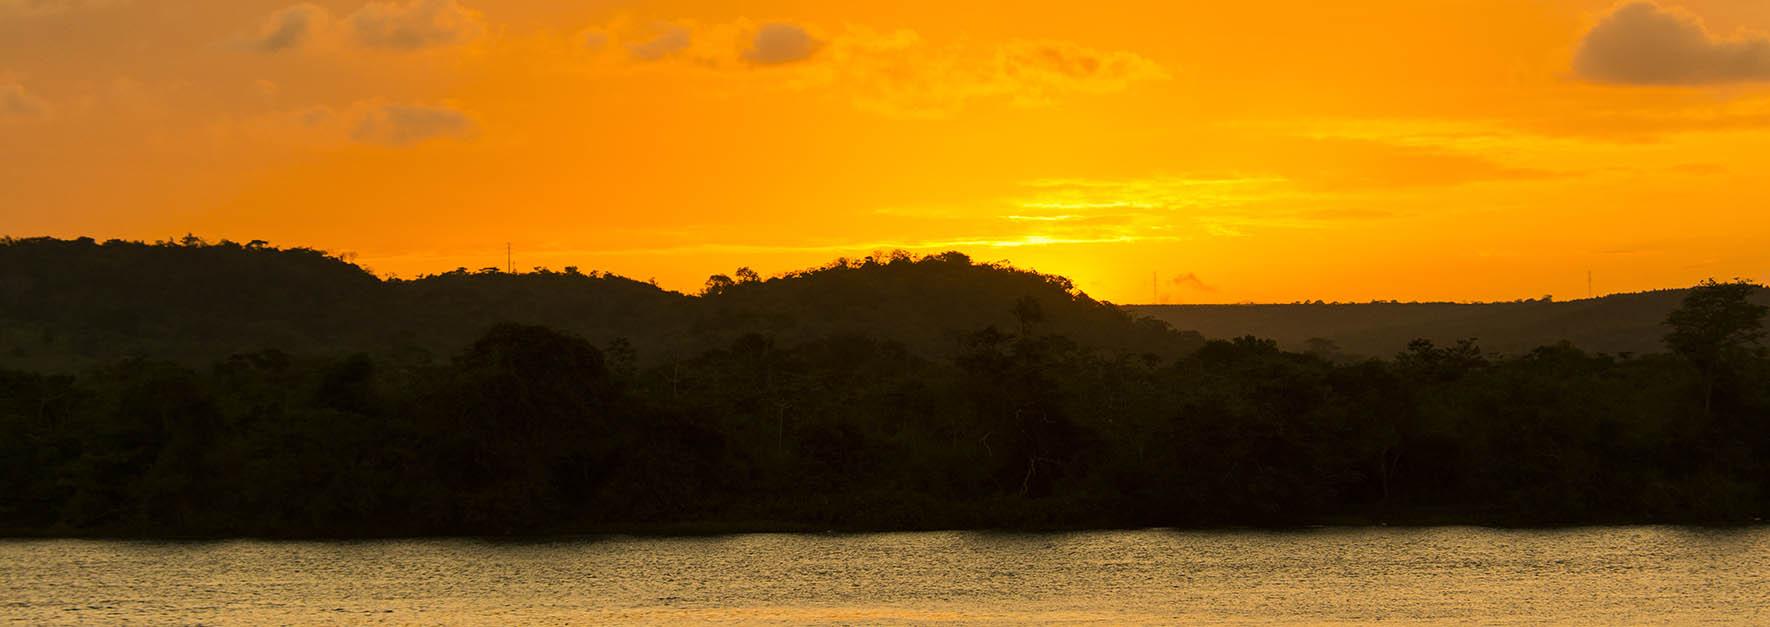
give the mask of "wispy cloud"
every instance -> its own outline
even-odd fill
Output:
[[[385,1],[369,3],[346,18],[352,38],[365,47],[399,50],[415,50],[462,44],[478,38],[486,32],[484,18],[480,13],[463,5],[456,0],[408,0],[404,2]]]
[[[654,33],[624,45],[630,58],[636,61],[647,62],[663,60],[687,50],[693,44],[693,34],[689,28],[678,24],[661,24],[654,27]]]
[[[1122,92],[1141,82],[1167,79],[1167,73],[1156,62],[1132,52],[1095,49],[1061,41],[1013,41],[993,46],[942,45],[927,42],[914,32],[876,33],[855,30],[832,44],[831,61],[821,80],[848,92],[857,107],[894,117],[933,118],[954,116],[978,100],[1003,99],[1024,107],[1048,106],[1074,96]]]
[[[476,132],[477,124],[470,114],[452,105],[378,103],[370,107],[359,116],[351,137],[357,141],[398,146],[405,146],[441,138],[461,139],[470,137]]]
[[[132,0],[0,0],[0,18],[11,17],[43,16],[60,14],[78,10],[93,9],[116,5],[126,4]]]
[[[343,107],[318,106],[273,112],[220,125],[217,132],[259,143],[321,148],[353,143],[400,147],[409,147],[439,140],[470,140],[478,133],[479,123],[474,114],[454,103],[396,102],[378,98],[359,101]]]
[[[576,251],[586,254],[618,256],[623,255],[737,254],[746,253],[766,254],[789,253],[856,254],[882,250],[899,250],[920,251],[985,248],[1000,249],[1059,246],[1114,244],[1157,241],[1182,241],[1187,238],[1172,236],[1067,237],[1039,235],[1026,235],[1014,237],[994,238],[986,237],[919,240],[863,240],[810,244],[730,243],[711,243],[648,247],[610,248]]]
[[[309,3],[303,3],[281,9],[266,17],[252,34],[242,38],[241,45],[246,48],[267,53],[274,53],[304,47],[329,28],[332,21],[330,13],[322,7]]]
[[[1389,212],[1361,205],[1373,195],[1390,191],[1316,190],[1285,177],[1248,175],[1244,176],[1159,176],[1117,179],[1042,179],[1023,184],[1030,192],[1015,197],[1010,203],[1017,211],[1003,217],[1017,223],[1037,224],[1050,231],[1104,233],[1137,237],[1193,237],[1239,238],[1270,230],[1318,229],[1353,221],[1389,217]]]
[[[1282,177],[1260,176],[1200,177],[1196,176],[1157,176],[1140,178],[1098,179],[1070,178],[1032,180],[1023,184],[1033,192],[1014,201],[1015,206],[1028,209],[1067,210],[1155,209],[1168,210],[1207,208],[1220,209],[1271,201],[1294,195],[1290,181]]]
[[[37,120],[48,117],[52,111],[48,101],[34,94],[18,83],[0,83],[0,121],[9,120],[17,121],[26,120]]]
[[[326,46],[351,46],[359,48],[407,52],[450,47],[470,43],[486,34],[488,27],[482,14],[456,0],[404,0],[371,2],[341,18],[336,17],[327,9],[314,3],[300,3],[280,9],[267,16],[249,33],[238,40],[240,47],[266,53],[274,53]]]
[[[595,66],[614,71],[672,67],[696,71],[747,72],[769,69],[765,76],[789,88],[833,91],[845,95],[857,108],[897,118],[941,118],[956,115],[977,101],[1004,100],[1025,107],[1049,106],[1072,96],[1121,92],[1140,82],[1165,79],[1168,74],[1154,61],[1129,51],[1101,50],[1063,41],[1019,40],[990,44],[932,42],[909,30],[882,32],[852,25],[831,31],[792,21],[757,23],[745,20],[708,24],[689,21],[649,22],[628,18],[592,27],[574,36]]]

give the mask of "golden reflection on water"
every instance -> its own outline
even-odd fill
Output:
[[[1539,622],[1599,624],[1717,622],[1761,625],[1770,619],[1770,529],[1708,530],[1639,527],[1534,531],[1474,529],[1340,529],[1290,533],[1140,531],[1040,534],[954,532],[844,535],[763,534],[697,538],[602,537],[514,543],[467,540],[170,543],[85,541],[4,541],[0,545],[0,620],[29,624],[151,623],[156,624],[568,624],[601,623],[849,624],[1202,623],[1244,622],[1341,623],[1391,622],[1440,624]]]

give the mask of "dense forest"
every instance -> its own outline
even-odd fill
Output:
[[[1685,292],[1654,333],[1663,348],[1651,354],[1597,355],[1565,342],[1502,356],[1475,340],[1413,342],[1394,355],[1364,359],[1325,349],[1291,353],[1257,336],[1212,341],[1091,299],[1061,278],[946,255],[881,255],[767,279],[747,271],[712,278],[696,297],[601,273],[463,271],[408,281],[384,280],[318,251],[190,240],[155,244],[37,239],[0,241],[0,325],[7,354],[0,372],[0,534],[25,535],[214,536],[348,536],[674,531],[1379,524],[1757,523],[1770,507],[1770,358],[1764,347],[1762,288],[1745,282],[1707,282]]]
[[[951,359],[963,335],[987,326],[1012,324],[1011,303],[1024,296],[1036,300],[1046,313],[1048,330],[1097,346],[1175,356],[1197,348],[1205,340],[1076,295],[1066,279],[975,263],[958,252],[914,260],[904,252],[836,263],[767,280],[746,269],[710,278],[700,298],[667,291],[648,282],[570,268],[510,274],[495,268],[465,269],[408,280],[382,280],[356,265],[314,249],[277,249],[262,242],[211,244],[191,237],[153,244],[111,241],[0,238],[0,366],[35,371],[73,372],[134,356],[200,367],[248,349],[271,348],[320,355],[364,353],[421,361],[445,358],[469,344],[493,324],[512,322],[545,326],[606,346],[615,339],[631,345],[645,364],[684,359],[757,333],[791,344],[834,335],[864,335],[895,342],[925,357]]]

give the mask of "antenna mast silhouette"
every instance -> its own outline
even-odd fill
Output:
[[[513,263],[513,255],[511,243],[507,242],[507,273],[514,274]]]

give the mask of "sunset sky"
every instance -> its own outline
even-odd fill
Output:
[[[741,264],[770,275],[885,249],[949,250],[1068,276],[1092,296],[1125,303],[1399,299],[1474,300],[1585,296],[1588,269],[1600,293],[1686,285],[1706,276],[1770,278],[1770,6],[1765,0],[1360,0],[978,2],[395,0],[0,0],[0,235],[162,239],[188,234],[346,251],[380,274],[405,276],[503,264],[506,241],[516,248],[516,265],[603,269],[686,291]]]

